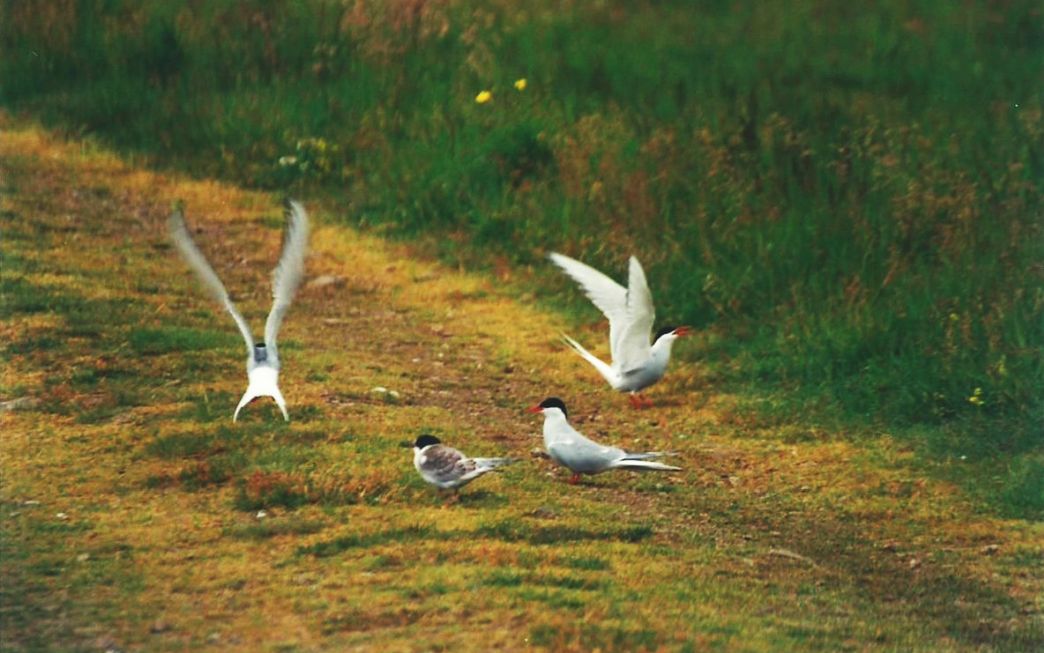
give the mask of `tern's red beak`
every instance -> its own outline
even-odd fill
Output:
[[[686,336],[691,334],[693,330],[690,326],[680,326],[675,329],[673,333],[677,336]]]
[[[528,411],[526,412],[534,413],[538,413],[542,412],[543,408],[539,405],[535,405],[525,409]]]

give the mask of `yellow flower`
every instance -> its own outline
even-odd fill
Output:
[[[980,406],[984,404],[982,397],[982,390],[980,386],[974,389],[972,396],[968,397],[968,401],[974,405]]]
[[[479,104],[483,104],[489,102],[492,98],[492,93],[488,90],[483,90],[477,94],[475,98],[475,102]]]
[[[522,91],[526,88],[527,84],[527,80],[524,78],[520,78],[514,82],[514,86],[518,91]]]

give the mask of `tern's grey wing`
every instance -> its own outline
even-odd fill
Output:
[[[287,200],[286,211],[288,226],[279,262],[273,273],[273,305],[266,321],[264,338],[266,347],[275,364],[278,365],[277,336],[283,319],[300,284],[304,275],[304,266],[310,228],[308,217],[303,207],[297,201]]]
[[[425,476],[432,482],[436,484],[448,484],[458,481],[477,469],[476,462],[468,458],[461,452],[453,448],[441,445],[434,445],[424,449],[424,459],[421,469]]]
[[[180,254],[190,266],[196,275],[201,281],[206,289],[215,299],[223,304],[235,321],[246,343],[248,356],[253,356],[254,342],[248,325],[231,300],[225,288],[210,265],[189,234],[181,208],[176,208],[168,220],[168,229],[171,237]]]
[[[548,444],[548,453],[554,459],[574,471],[589,473],[597,473],[609,468],[612,462],[626,455],[624,451],[616,447],[600,444],[587,438],[574,429],[569,429],[573,432],[567,436],[559,438]]]

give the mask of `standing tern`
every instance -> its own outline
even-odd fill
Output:
[[[459,450],[443,445],[437,437],[429,434],[421,434],[413,443],[405,442],[401,446],[413,448],[413,459],[415,467],[425,481],[441,489],[451,489],[456,490],[486,473],[518,461],[512,458],[469,458]]]
[[[206,290],[227,309],[235,321],[246,343],[248,357],[247,362],[248,386],[234,413],[233,419],[235,423],[242,408],[255,398],[269,396],[275,400],[285,419],[289,420],[286,404],[278,385],[280,366],[277,344],[278,332],[295,293],[302,280],[310,226],[307,214],[299,202],[288,200],[285,206],[288,225],[280,259],[272,274],[273,305],[265,323],[264,343],[255,343],[250,328],[231,300],[224,286],[189,234],[180,203],[167,221],[171,237],[182,256],[202,282]]]
[[[625,469],[639,471],[681,471],[681,468],[660,463],[653,460],[670,454],[663,452],[629,453],[619,448],[596,443],[574,429],[567,421],[567,409],[562,400],[553,396],[528,409],[528,412],[544,414],[543,435],[545,448],[551,459],[574,472],[569,483],[574,484],[579,482],[581,474],[596,474],[613,469]]]
[[[629,398],[632,406],[638,408],[652,406],[651,402],[638,393],[661,379],[666,372],[673,343],[678,338],[691,332],[690,326],[668,327],[660,330],[650,345],[650,335],[656,317],[651,295],[642,266],[634,256],[630,257],[628,288],[623,287],[604,274],[585,264],[564,255],[552,252],[549,259],[581,286],[587,296],[609,320],[611,365],[605,363],[568,336],[563,336],[564,341],[578,354],[595,368],[615,390],[630,393]]]

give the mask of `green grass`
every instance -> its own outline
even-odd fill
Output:
[[[1002,478],[1002,485],[997,502],[1005,513],[1014,516],[1026,516],[1031,515],[1044,516],[1044,458],[1039,454],[1034,457],[1024,457],[1011,462]]]
[[[937,423],[990,417],[999,420],[995,433],[1028,432],[1044,417],[1044,308],[1040,268],[1044,124],[1039,76],[1044,37],[1035,2],[1020,0],[997,10],[987,3],[886,2],[867,7],[833,0],[771,6],[760,3],[575,3],[566,9],[549,3],[425,3],[416,17],[403,5],[363,4],[364,21],[339,2],[277,3],[250,10],[230,1],[190,9],[156,1],[133,3],[83,0],[30,11],[21,3],[4,1],[0,103],[176,168],[302,195],[351,201],[344,219],[424,242],[444,259],[484,267],[496,261],[539,266],[540,294],[594,322],[596,313],[540,260],[548,248],[568,252],[620,276],[627,254],[636,253],[648,269],[662,320],[695,324],[714,335],[699,355],[722,385],[777,390],[803,408],[811,397],[822,410],[893,423]],[[191,338],[137,335],[137,347],[148,351]],[[472,100],[479,89],[492,89],[493,101],[480,106]],[[511,86],[518,77],[529,81],[521,93]]]
[[[210,330],[206,331],[180,327],[164,327],[152,329],[136,328],[129,332],[129,344],[135,353],[147,355],[187,352],[220,348],[229,349],[240,340],[235,334],[227,331]]]

